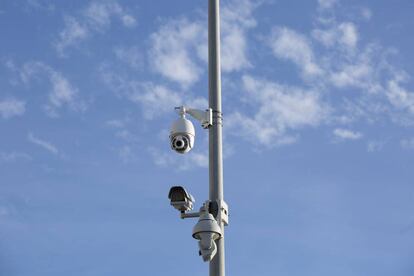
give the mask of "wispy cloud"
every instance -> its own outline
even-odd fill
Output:
[[[256,20],[253,15],[255,10],[261,5],[262,1],[240,0],[226,2],[222,9],[222,20],[221,24],[222,30],[222,68],[223,72],[231,72],[240,71],[244,69],[252,67],[252,64],[249,60],[248,53],[249,49],[248,36],[248,31],[255,28],[257,24]]]
[[[135,17],[129,13],[115,0],[106,0],[102,1],[93,1],[89,3],[89,5],[76,16],[64,16],[64,28],[59,34],[58,38],[54,43],[55,48],[61,56],[66,56],[66,49],[72,47],[77,47],[81,42],[86,40],[90,37],[97,33],[104,33],[111,25],[113,18],[118,19],[124,26],[129,28],[134,27],[137,23]]]
[[[82,111],[86,110],[86,104],[79,97],[79,90],[73,85],[70,82],[64,75],[48,65],[41,62],[28,62],[23,65],[21,69],[18,69],[21,81],[27,85],[30,85],[33,81],[47,79],[51,87],[48,96],[48,102],[45,106],[45,110],[50,117],[58,117],[59,115],[58,110],[66,106],[75,111]]]
[[[300,67],[304,75],[304,76],[315,75],[320,75],[322,72],[321,68],[318,66],[315,60],[314,54],[309,41],[305,36],[293,30],[286,27],[277,27],[273,29],[273,30],[268,42],[272,50],[274,55],[279,58],[289,60],[293,62]]]
[[[319,7],[323,9],[329,9],[334,7],[338,2],[338,0],[318,0]]]
[[[123,141],[131,144],[140,141],[139,135],[136,132],[136,130],[131,130],[130,124],[133,122],[130,117],[127,117],[123,119],[112,119],[105,122],[105,125],[113,130],[114,130],[115,136],[116,137],[122,139]]]
[[[348,129],[336,128],[333,132],[333,133],[335,136],[336,137],[343,140],[358,140],[362,138],[363,137],[362,133],[355,131],[350,130]]]
[[[7,99],[0,101],[0,113],[2,118],[4,119],[8,119],[17,116],[22,116],[25,112],[25,103],[26,102],[15,99]]]
[[[399,79],[393,79],[388,82],[387,96],[390,101],[396,108],[409,111],[410,113],[414,114],[414,92],[412,91],[408,91],[406,88],[402,87],[401,82]]]
[[[71,46],[77,45],[81,41],[86,39],[90,34],[89,28],[75,18],[68,16],[64,16],[64,22],[65,26],[63,30],[59,34],[59,38],[54,45],[59,54],[63,56],[66,49]]]
[[[171,91],[166,87],[161,85],[157,85],[152,83],[141,83],[141,89],[142,93],[131,93],[130,98],[132,101],[140,103],[144,109],[144,116],[149,119],[156,117],[158,112],[162,113],[166,113],[173,109],[172,107],[180,105],[182,100],[182,96],[177,92]]]
[[[141,106],[144,118],[150,120],[163,115],[172,111],[175,106],[185,105],[194,107],[195,108],[206,108],[208,102],[203,98],[199,97],[195,97],[191,94],[187,95],[181,91],[175,91],[166,86],[150,82],[142,82],[131,79],[126,76],[122,75],[110,70],[107,66],[101,66],[100,73],[101,71],[101,79],[105,84],[119,95]]]
[[[43,140],[35,136],[31,133],[29,133],[27,137],[28,141],[42,148],[55,155],[59,155],[59,151],[56,146],[55,147],[52,143],[45,140]]]
[[[117,1],[113,0],[106,0],[104,1],[92,1],[86,8],[83,12],[84,18],[87,22],[90,27],[96,30],[101,31],[109,27],[111,23],[112,17],[118,18],[125,27],[133,27],[136,25],[136,21],[134,17],[125,10]]]
[[[183,87],[187,87],[198,81],[201,73],[203,72],[201,67],[197,64],[197,60],[193,60],[198,51],[202,50],[201,45],[205,45],[206,30],[200,22],[191,22],[185,19],[171,21],[164,25],[155,33],[151,34],[151,48],[149,54],[149,59],[152,66],[155,71],[168,79],[180,83]]]
[[[325,29],[314,29],[312,32],[313,37],[327,47],[331,47],[336,46],[334,47],[342,46],[350,48],[355,48],[359,39],[359,36],[357,28],[355,24],[351,22],[343,22],[337,25],[333,25],[331,28]]]
[[[288,132],[292,130],[297,130],[306,127],[317,126],[324,121],[329,113],[329,107],[323,102],[315,91],[302,89],[297,87],[292,87],[246,75],[243,78],[243,86],[247,93],[247,100],[252,106],[253,110],[257,107],[256,113],[251,117],[237,112],[230,115],[226,120],[230,128],[235,128],[239,129],[238,134],[257,144],[262,144],[266,146],[275,146],[283,144],[289,144],[296,141],[296,135]]]
[[[56,114],[55,110],[58,109],[64,105],[68,105],[75,109],[79,107],[75,102],[76,95],[78,94],[78,90],[71,85],[69,81],[58,72],[52,70],[49,72],[49,76],[52,87],[51,93],[49,95],[49,105],[46,107],[49,113],[54,115]]]
[[[320,0],[315,26],[308,35],[286,27],[280,26],[274,27],[268,39],[268,45],[277,59],[290,61],[296,66],[303,78],[303,87],[317,87],[323,96],[329,95],[340,100],[335,102],[335,108],[332,118],[338,118],[338,124],[363,119],[369,122],[373,122],[387,116],[391,118],[393,122],[406,125],[414,125],[414,92],[407,88],[407,84],[411,77],[399,67],[392,65],[391,58],[397,54],[396,50],[382,46],[379,42],[365,42],[360,31],[357,23],[349,21],[339,21],[335,15],[339,1]],[[339,91],[347,91],[347,94],[334,94]]]

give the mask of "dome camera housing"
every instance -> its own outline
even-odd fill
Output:
[[[172,124],[170,134],[170,138],[171,148],[177,152],[177,153],[184,154],[188,152],[192,149],[194,145],[195,135],[195,131],[194,126],[191,121],[187,119],[183,116],[178,119]]]
[[[208,213],[207,208],[201,211],[200,217],[198,223],[194,226],[193,231],[193,238],[199,240],[199,253],[203,260],[203,261],[208,262],[212,260],[216,254],[217,248],[215,241],[221,238],[222,234],[221,228],[217,222],[212,215],[213,214]]]

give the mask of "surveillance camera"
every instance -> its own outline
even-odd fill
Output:
[[[192,149],[194,145],[195,131],[194,127],[191,121],[190,121],[183,116],[175,121],[172,125],[170,133],[171,148],[177,152],[183,154],[187,153]]]
[[[217,251],[217,247],[215,241],[222,237],[222,232],[220,227],[217,222],[212,215],[213,214],[208,213],[207,209],[203,209],[201,213],[198,223],[194,226],[193,231],[193,237],[199,241],[199,253],[202,257],[205,262],[210,261],[213,259]]]
[[[193,205],[195,201],[194,197],[186,191],[183,187],[179,186],[175,186],[170,189],[168,197],[170,199],[170,203],[173,207],[181,212],[184,212],[189,211],[193,209]]]

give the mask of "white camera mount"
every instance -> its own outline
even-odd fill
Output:
[[[188,108],[184,106],[179,106],[181,107],[175,107],[175,108],[180,116],[185,118],[185,115],[188,114],[190,115],[201,123],[201,125],[204,129],[208,129],[209,127],[213,125],[213,113],[211,108],[208,109],[204,111],[203,110]]]

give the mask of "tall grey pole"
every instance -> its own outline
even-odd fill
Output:
[[[220,0],[209,0],[208,31],[208,46],[209,60],[208,64],[209,70],[209,105],[213,112],[213,124],[209,129],[209,199],[212,201],[218,201],[223,200],[223,171],[222,148],[222,116],[221,93],[220,44]],[[216,241],[217,247],[217,252],[210,264],[210,276],[225,276],[225,261],[224,238],[224,226],[222,221],[219,221],[223,234],[222,238]]]

